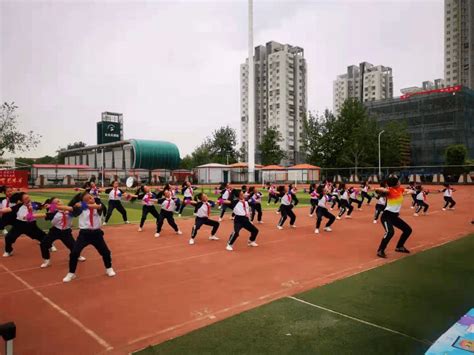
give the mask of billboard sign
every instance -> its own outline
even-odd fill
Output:
[[[0,170],[0,186],[7,186],[15,188],[28,188],[28,170]]]

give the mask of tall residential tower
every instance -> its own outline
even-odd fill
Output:
[[[264,45],[255,47],[254,61],[255,73],[255,98],[254,102],[255,122],[255,130],[256,162],[261,163],[261,154],[258,147],[268,127],[272,127],[277,129],[281,134],[283,140],[279,144],[286,153],[288,157],[280,163],[287,165],[297,164],[303,160],[300,140],[303,128],[303,121],[307,108],[307,69],[303,48],[271,41]],[[248,137],[248,58],[240,69],[241,95],[241,140],[243,145],[247,147]]]
[[[347,73],[338,76],[333,83],[333,109],[335,113],[339,113],[344,101],[349,98],[356,98],[363,102],[385,99],[393,97],[393,82],[392,69],[381,65],[375,66],[364,61],[357,66],[353,65],[347,68]]]

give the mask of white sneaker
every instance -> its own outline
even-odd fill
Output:
[[[130,222],[128,220],[123,223],[127,224],[130,224]]]
[[[87,260],[84,256],[79,256],[78,259],[78,261],[83,262]]]
[[[449,210],[455,210],[455,207],[450,207]]]
[[[326,227],[325,226],[324,231],[328,232],[332,232],[332,228],[330,227]]]
[[[339,216],[336,217],[337,220],[341,220],[341,217]]]
[[[414,206],[409,207],[412,209],[414,209]]]
[[[45,259],[41,265],[40,267],[43,268],[48,268],[46,267],[50,266],[51,263],[49,259]]]
[[[57,252],[57,248],[53,245],[52,246],[49,250],[51,251],[49,252]]]
[[[76,275],[73,273],[69,273],[63,278],[63,282],[67,283],[72,281],[72,280],[76,278]]]
[[[108,225],[106,224],[108,223],[104,221],[102,224],[104,226]]]
[[[226,249],[228,251],[233,251],[233,247],[231,245],[227,244]]]
[[[143,230],[140,226],[138,229],[138,232],[142,232]]]
[[[417,213],[412,214],[417,217],[420,215]]]
[[[233,220],[234,220],[235,217],[232,217],[232,216],[228,219]]]
[[[182,215],[180,214],[178,214],[178,217],[182,217]]]
[[[346,215],[345,218],[348,219],[352,219],[352,216]]]
[[[296,225],[294,224],[289,226],[292,228],[296,228]]]
[[[112,277],[116,276],[116,272],[112,269],[114,268],[107,268],[106,271],[106,275],[110,277]]]
[[[218,221],[221,222],[222,222],[222,218],[219,218]]]
[[[309,217],[313,217],[313,214],[309,214]]]
[[[442,208],[443,211],[446,211],[446,208]]]
[[[313,233],[318,234],[320,233],[319,229],[315,229],[315,232]]]
[[[265,223],[263,221],[258,221],[257,223],[261,224]]]
[[[195,243],[195,242],[193,238],[190,238],[189,243],[189,245],[194,245]]]
[[[160,237],[160,233],[155,233],[154,236],[156,238]]]
[[[178,235],[182,235],[183,234],[182,231],[179,230],[175,233]]]
[[[212,234],[209,238],[209,240],[214,240],[215,241],[220,239],[216,236],[214,235],[213,235]]]
[[[249,247],[258,247],[258,244],[257,243],[253,241],[249,241],[248,244]]]
[[[374,219],[373,224],[377,224],[377,220],[375,220]]]
[[[358,211],[362,211],[362,208],[358,208]]]
[[[7,235],[8,234],[8,230],[4,229],[3,229],[2,233],[3,235]]]
[[[280,230],[283,230],[283,227],[278,225],[277,224],[277,228]]]
[[[279,214],[280,214],[280,212],[278,210],[274,213]]]
[[[9,253],[8,252],[4,252],[3,255],[3,257],[11,257],[13,255],[13,251]]]

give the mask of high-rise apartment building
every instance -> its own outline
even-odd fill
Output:
[[[363,102],[385,99],[393,97],[393,82],[392,69],[381,65],[375,66],[366,62],[362,62],[358,66],[352,65],[347,68],[347,73],[338,76],[333,85],[333,111],[338,114],[344,102],[349,98],[356,98]]]
[[[271,41],[264,45],[255,47],[254,61],[255,69],[255,107],[255,132],[256,162],[261,164],[261,154],[258,148],[268,127],[276,128],[281,134],[282,140],[279,145],[286,152],[287,156],[281,163],[287,165],[297,164],[303,160],[300,141],[303,128],[303,119],[307,110],[307,68],[303,48]],[[241,95],[241,139],[243,146],[248,146],[248,58],[240,69]]]
[[[447,86],[463,85],[468,87],[474,89],[474,0],[445,0],[444,8],[445,26],[445,74],[445,79]]]

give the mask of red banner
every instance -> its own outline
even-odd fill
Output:
[[[7,186],[17,188],[28,188],[28,170],[0,170],[0,186],[6,185]]]
[[[414,96],[425,95],[436,93],[453,93],[458,92],[462,90],[462,85],[457,85],[459,86],[446,87],[446,88],[431,90],[418,92],[410,93],[400,96],[400,99],[407,99]]]

